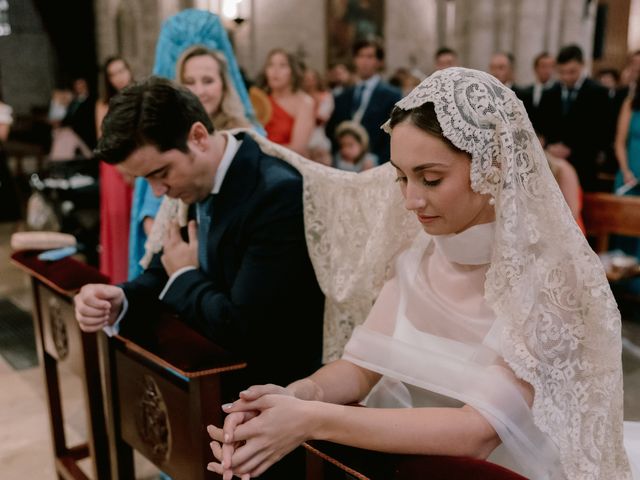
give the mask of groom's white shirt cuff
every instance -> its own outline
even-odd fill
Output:
[[[128,309],[128,301],[125,294],[121,311],[119,315],[113,325],[103,327],[103,331],[107,336],[112,337],[118,334],[119,332],[120,323],[122,319],[125,315]]]

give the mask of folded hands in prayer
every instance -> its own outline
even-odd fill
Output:
[[[222,475],[224,480],[229,480],[235,475],[243,480],[261,475],[271,466],[310,437],[310,433],[315,429],[311,422],[315,415],[310,415],[314,403],[295,398],[290,390],[276,385],[261,385],[252,387],[240,393],[240,399],[231,404],[223,405],[223,411],[228,414],[222,429],[212,426],[207,427],[212,440],[210,444],[214,456],[217,461],[209,463],[208,469]]]

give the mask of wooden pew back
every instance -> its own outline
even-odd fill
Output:
[[[607,193],[585,193],[584,198],[583,210],[582,212],[587,235],[595,237],[596,241],[595,250],[599,253],[607,251],[609,246],[609,235],[640,236],[640,197],[628,196],[618,196]]]

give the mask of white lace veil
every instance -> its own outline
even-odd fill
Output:
[[[397,104],[399,108],[410,109],[431,101],[444,134],[455,145],[472,156],[471,185],[475,192],[492,195],[495,200],[496,226],[491,265],[486,275],[485,298],[497,317],[496,324],[502,331],[500,344],[494,346],[518,377],[532,385],[535,393],[532,411],[536,426],[553,440],[559,451],[564,472],[568,478],[591,479],[631,478],[622,440],[622,382],[620,316],[601,264],[576,224],[548,167],[546,159],[522,104],[511,90],[486,73],[460,68],[452,68],[434,73]]]
[[[446,138],[472,156],[471,184],[474,191],[494,196],[496,213],[495,242],[485,284],[485,299],[497,316],[496,327],[502,331],[498,345],[493,345],[517,376],[533,386],[535,394],[532,410],[535,425],[552,439],[559,451],[565,475],[573,479],[630,479],[629,468],[622,441],[622,386],[620,316],[601,265],[576,224],[549,169],[543,151],[523,107],[512,91],[486,73],[462,68],[451,68],[432,74],[397,105],[406,110],[431,101]],[[304,176],[304,202],[307,245],[321,287],[327,298],[325,316],[324,359],[338,358],[354,327],[363,322],[389,273],[393,260],[417,238],[425,236],[414,216],[405,211],[392,166],[387,164],[360,174],[341,172],[313,163],[250,132],[263,150],[292,164]],[[184,219],[186,210],[175,201],[165,200],[149,240],[147,257],[161,249],[166,221],[182,208],[180,215]]]

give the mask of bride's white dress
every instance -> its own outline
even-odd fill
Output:
[[[499,354],[499,339],[494,326],[496,317],[484,300],[484,282],[491,256],[495,225],[491,223],[472,227],[461,234],[429,238],[425,235],[398,259],[394,276],[383,288],[376,304],[364,325],[357,327],[343,358],[385,375],[366,400],[367,405],[373,407],[451,407],[469,404],[483,414],[500,435],[502,443],[488,459],[531,478],[564,478],[557,448],[548,436],[536,427],[530,407],[532,392],[518,380]],[[626,445],[632,459],[640,458],[630,452],[640,452],[640,423],[625,423]]]

